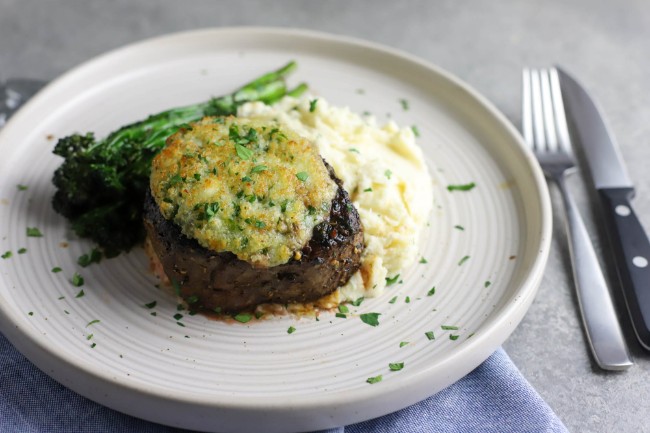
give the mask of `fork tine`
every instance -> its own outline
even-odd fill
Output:
[[[522,131],[525,141],[530,147],[534,147],[532,118],[531,81],[531,72],[528,68],[524,68],[522,72]]]
[[[533,69],[531,72],[531,83],[532,115],[533,122],[534,144],[533,146],[539,150],[545,150],[544,119],[540,83],[539,71]]]
[[[554,106],[551,92],[549,76],[548,70],[542,69],[544,70],[540,70],[540,82],[542,102],[542,110],[543,110],[546,141],[546,147],[549,152],[554,152],[558,150],[558,145],[556,133],[556,129],[554,115]]]
[[[557,134],[560,147],[566,152],[570,154],[572,153],[572,149],[566,118],[559,79],[558,72],[554,67],[549,70],[550,85],[553,104],[553,108],[557,125]]]

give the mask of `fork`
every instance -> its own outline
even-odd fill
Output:
[[[547,70],[524,69],[522,82],[523,86],[522,99],[522,128],[525,141],[533,151],[547,177],[557,184],[562,197],[565,211],[565,221],[569,239],[569,247],[579,306],[588,341],[595,361],[604,370],[623,370],[629,368],[632,363],[615,311],[611,296],[598,260],[584,223],[573,198],[565,183],[566,176],[576,171],[576,165],[569,135],[557,71],[552,68]]]

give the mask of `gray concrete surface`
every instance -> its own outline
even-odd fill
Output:
[[[0,0],[0,78],[19,77],[51,79],[86,59],[129,42],[174,31],[204,27],[250,25],[299,27],[358,37],[381,43],[415,54],[450,71],[484,94],[518,126],[520,121],[520,71],[523,66],[561,65],[576,74],[600,101],[638,188],[635,206],[646,227],[650,228],[650,96],[650,55],[650,3],[645,0],[609,1],[605,0],[493,1],[298,0],[264,1],[186,1],[156,0],[68,1]],[[636,364],[629,371],[616,373],[600,371],[590,357],[578,316],[576,296],[573,291],[562,219],[556,216],[552,252],[540,292],[522,323],[504,346],[518,367],[569,428],[573,432],[650,432],[647,411],[650,407],[650,356],[637,345],[631,332],[626,332]],[[571,179],[597,248],[606,248],[595,199],[585,187],[583,174]],[[615,276],[611,261],[604,261],[610,279]],[[553,204],[560,202],[553,189]],[[623,312],[622,300],[618,297],[619,312]],[[623,325],[629,330],[629,323],[623,315]]]

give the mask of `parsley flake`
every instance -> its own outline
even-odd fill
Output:
[[[306,181],[309,176],[308,173],[303,171],[296,174],[296,177],[300,180],[304,182],[305,181]]]
[[[62,268],[57,266],[58,267],[53,267],[51,271],[53,273],[58,273],[62,271]]]
[[[460,259],[459,263],[458,261],[458,266],[459,266],[463,265],[466,261],[470,259],[470,257],[471,256],[467,255]]]
[[[102,254],[100,250],[95,248],[89,253],[84,254],[78,258],[77,262],[81,267],[86,267],[93,263],[99,263],[102,258]]]
[[[459,337],[459,335],[451,334],[450,333],[449,338],[450,340],[454,341],[458,339]]]
[[[377,375],[379,376],[369,377],[366,381],[367,383],[372,384],[376,383],[381,382],[383,378],[382,375]]]
[[[340,313],[345,313],[343,314],[349,313],[349,308],[345,305],[342,304],[338,306],[338,309]]]
[[[351,302],[351,306],[352,305],[356,307],[360,306],[363,301],[364,301],[364,297],[361,297],[357,299],[356,300]]]
[[[427,296],[431,296],[435,294],[436,288],[434,285],[429,291],[428,290]]]
[[[466,229],[463,226],[459,225],[455,225],[454,228],[461,231],[463,231]]]
[[[420,133],[418,127],[416,125],[412,125],[411,128],[415,137],[420,137]]]
[[[491,281],[487,280],[489,281],[485,281],[484,286],[486,288],[487,288],[492,284]]]
[[[404,111],[408,111],[409,109],[409,102],[408,100],[401,98],[403,99],[399,99],[399,101]]]
[[[402,341],[401,343],[400,341],[399,347],[401,348],[409,344],[410,343],[406,341]]]
[[[314,99],[309,102],[309,112],[314,112],[316,109],[318,101],[318,99]]]
[[[404,366],[404,362],[400,362],[396,363],[389,363],[389,369],[392,371],[398,371],[402,370]]]
[[[27,250],[26,248],[21,248],[17,250],[17,253],[20,254],[24,254],[28,251]]]
[[[75,297],[76,298],[80,298],[84,296],[85,294],[83,289],[79,291]]]
[[[235,143],[235,149],[238,156],[243,160],[249,160],[253,156],[253,152],[249,149],[240,144]]]
[[[379,325],[379,320],[378,320],[381,313],[364,313],[359,316],[362,321],[367,324],[371,326],[375,327]]]
[[[151,302],[146,304],[145,305],[146,308],[151,309],[155,307],[156,307],[157,303],[158,302],[154,300],[154,301]]]
[[[457,330],[459,329],[458,326],[446,325],[441,325],[441,328],[444,330]]]
[[[241,323],[245,323],[249,322],[252,318],[252,315],[244,313],[239,313],[233,317],[235,320]]]
[[[26,235],[29,237],[42,237],[43,235],[39,229],[35,227],[27,227],[26,231]]]
[[[400,274],[398,274],[393,277],[389,277],[385,278],[386,282],[386,286],[389,286],[396,283],[399,280]]]
[[[100,323],[100,320],[96,319],[91,321],[85,326],[88,327],[95,324]]]
[[[477,185],[473,182],[471,182],[466,184],[448,185],[447,187],[448,191],[468,191],[474,188]]]
[[[260,173],[260,172],[268,170],[268,167],[264,165],[257,165],[253,167],[250,172],[251,174]]]
[[[425,264],[429,262],[423,257],[421,257],[421,259],[419,261],[420,264]]]
[[[293,326],[291,326],[287,329],[287,333],[290,334],[294,333],[296,330],[297,329]]]
[[[11,258],[13,254],[12,253],[11,251],[7,251],[0,256],[2,259],[6,259]]]
[[[390,169],[386,169],[384,173],[385,177],[390,180],[393,173],[392,172]]]
[[[79,274],[75,272],[72,278],[71,282],[73,286],[78,287],[84,285],[84,278]]]
[[[435,339],[434,332],[432,331],[427,331],[426,333],[425,331],[425,336],[426,336],[428,340],[433,340]]]
[[[18,190],[20,191],[24,191],[28,189],[28,186],[20,184],[16,185]]]
[[[389,302],[390,304],[394,304],[396,301],[397,300],[397,296],[394,296]]]

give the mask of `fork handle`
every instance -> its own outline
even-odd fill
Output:
[[[562,194],[566,216],[566,225],[569,238],[569,246],[573,267],[573,272],[581,314],[590,346],[595,360],[600,367],[607,370],[621,370],[629,368],[632,364],[625,340],[617,317],[611,295],[585,225],[571,194],[565,185],[564,176],[558,176],[557,183]]]
[[[605,188],[598,191],[600,195],[607,222],[606,226],[610,242],[613,248],[616,266],[623,293],[636,335],[639,341],[645,349],[650,350],[650,241],[631,205],[630,201],[635,191],[631,188]]]

